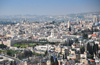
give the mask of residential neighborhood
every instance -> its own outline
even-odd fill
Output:
[[[0,65],[100,65],[100,0],[0,0]]]

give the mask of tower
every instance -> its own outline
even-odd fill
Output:
[[[70,26],[70,21],[68,21],[68,29]]]
[[[71,31],[70,21],[68,21],[68,30]]]
[[[53,37],[57,36],[57,30],[56,29],[52,29],[51,32],[51,37]]]
[[[98,22],[98,18],[99,17],[95,16],[93,18],[93,23],[94,23]]]

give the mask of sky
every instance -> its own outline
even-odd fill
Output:
[[[64,15],[74,13],[78,13],[93,12],[99,12],[100,10],[100,0],[0,0],[0,15],[23,15],[27,14],[36,15]]]

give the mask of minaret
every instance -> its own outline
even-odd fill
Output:
[[[2,45],[3,45],[3,38],[2,40]],[[3,46],[2,46],[2,50],[3,50]]]
[[[68,21],[68,29],[70,26],[70,21]]]
[[[68,21],[68,31],[71,31],[70,21]]]

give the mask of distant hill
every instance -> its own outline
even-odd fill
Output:
[[[3,15],[1,16],[0,14],[0,21],[15,22],[13,21],[20,22],[26,18],[27,18],[27,21],[32,22],[37,22],[35,21],[42,22],[53,21],[62,22],[60,21],[65,21],[66,22],[70,20],[71,21],[75,21],[73,22],[77,21],[81,21],[84,20],[91,21],[92,20],[94,15],[98,16],[100,20],[100,12],[88,12],[86,13],[80,13],[74,14],[60,15],[32,15],[28,14],[24,15]]]
[[[10,25],[15,24],[14,22],[10,22],[4,21],[0,21],[0,25],[5,25],[12,24]]]

